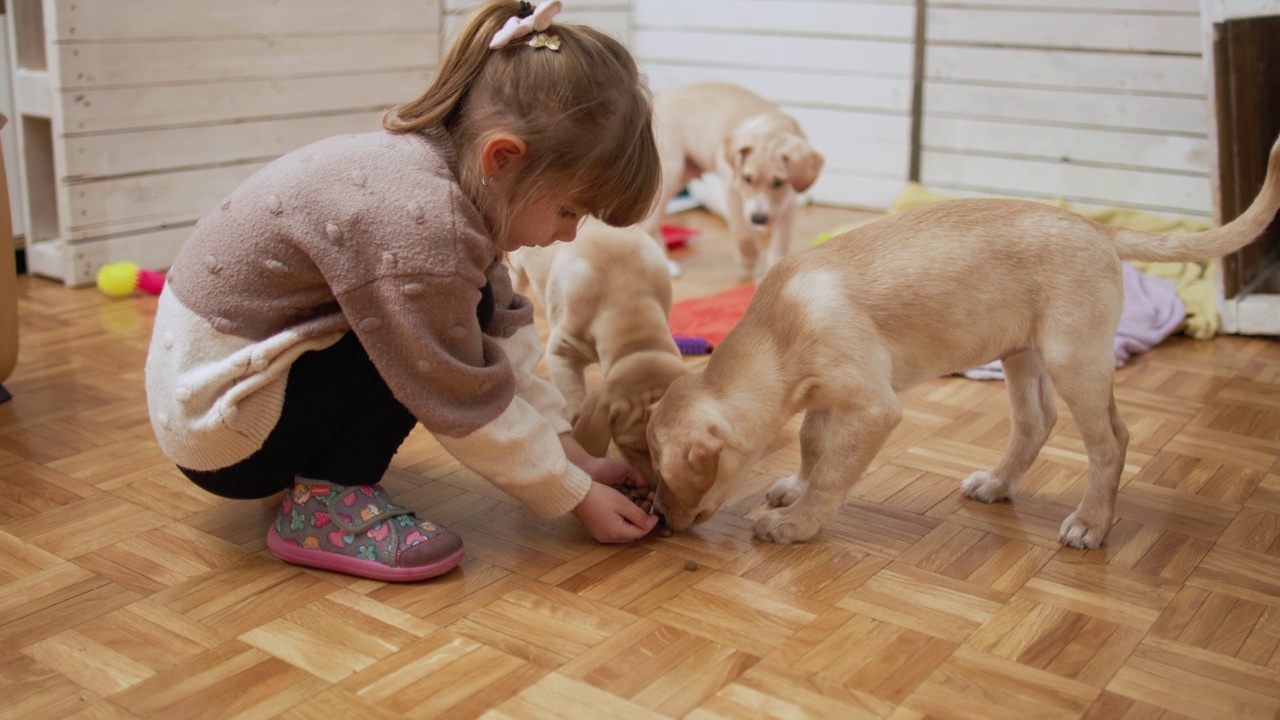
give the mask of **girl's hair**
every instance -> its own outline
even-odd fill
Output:
[[[539,192],[563,192],[611,226],[635,225],[649,215],[659,190],[661,170],[653,134],[651,95],[630,54],[618,41],[590,27],[555,23],[544,32],[559,37],[560,49],[529,47],[535,32],[498,49],[489,49],[490,40],[508,19],[519,13],[520,3],[512,0],[490,0],[465,21],[429,88],[420,98],[387,112],[382,123],[390,132],[409,133],[440,125],[450,134],[458,151],[462,188],[482,212],[491,206],[482,182],[479,153],[488,138],[500,132],[511,132],[526,144],[526,156],[513,176],[505,208],[530,203]],[[506,227],[490,228],[498,238],[504,236]],[[509,219],[511,212],[497,214]]]

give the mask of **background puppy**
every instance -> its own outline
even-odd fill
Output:
[[[735,242],[744,277],[754,279],[759,255],[767,251],[765,270],[789,252],[797,194],[806,190],[816,181],[825,159],[809,143],[798,123],[774,104],[744,88],[726,83],[706,83],[681,87],[654,97],[655,133],[663,170],[663,185],[654,214],[645,223],[646,232],[659,239],[662,216],[670,200],[692,180],[710,171],[720,175],[725,191],[725,211],[731,239]]]
[[[511,254],[510,262],[517,290],[532,293],[544,307],[550,330],[546,353],[549,376],[567,399],[575,439],[594,455],[603,457],[612,438],[626,460],[652,480],[645,430],[652,406],[675,378],[688,372],[668,325],[672,291],[663,249],[639,227],[613,228],[596,219],[587,220],[572,243],[559,243],[543,248],[523,248]],[[584,373],[586,366],[599,362],[604,380],[598,389],[587,394]]]
[[[1005,454],[992,470],[974,472],[961,485],[967,497],[989,502],[1005,499],[1034,460],[1056,422],[1054,387],[1070,409],[1089,456],[1088,482],[1082,501],[1060,526],[1060,542],[1073,547],[1097,548],[1109,533],[1129,435],[1113,400],[1114,337],[1123,305],[1121,259],[1187,262],[1231,253],[1258,238],[1275,219],[1280,203],[1280,141],[1272,150],[1265,185],[1249,209],[1238,220],[1207,232],[1165,236],[1101,225],[1069,212],[1026,201],[952,200],[882,219],[785,259],[763,280],[744,318],[716,349],[704,371],[675,381],[654,412],[649,429],[650,449],[660,478],[656,504],[675,531],[709,518],[744,478],[765,447],[796,412],[806,412],[800,433],[801,463],[796,475],[777,481],[767,494],[768,509],[753,526],[758,538],[780,543],[808,540],[837,509],[902,416],[897,392],[937,377],[1002,358],[1012,409],[1012,432]]]

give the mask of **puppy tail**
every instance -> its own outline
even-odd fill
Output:
[[[1127,260],[1165,262],[1196,262],[1229,254],[1251,243],[1264,234],[1275,219],[1280,206],[1280,138],[1271,149],[1265,180],[1261,191],[1246,211],[1228,224],[1205,232],[1165,235],[1106,226],[1116,245],[1119,256]]]

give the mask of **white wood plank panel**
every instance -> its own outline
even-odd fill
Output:
[[[905,183],[908,177],[910,149],[906,136],[901,143],[892,144],[863,141],[847,133],[832,135],[819,132],[810,134],[812,145],[827,158],[822,172],[839,172],[862,176],[879,177]]]
[[[926,63],[926,78],[931,81],[959,81],[1041,87],[1190,95],[1204,97],[1202,61],[1199,57],[975,47],[930,46]]]
[[[881,178],[850,174],[837,170],[824,172],[809,192],[810,197],[814,203],[833,206],[878,211],[885,211],[906,186],[906,181],[890,178]],[[815,238],[798,238],[793,239],[793,247],[799,249]]]
[[[1208,174],[1209,142],[1203,137],[1190,137],[1162,134],[1128,132],[1093,128],[1070,128],[1001,121],[959,119],[933,116],[925,119],[923,136],[928,150],[1036,157],[1047,160]]]
[[[381,112],[362,112],[334,115],[317,115],[295,118],[115,133],[71,136],[66,139],[67,181],[74,182],[105,176],[129,175],[227,163],[242,160],[275,157],[314,141],[340,134],[381,130]]]
[[[909,167],[911,121],[909,117],[861,113],[823,109],[784,107],[803,127],[811,142],[826,158],[824,172],[838,170],[855,174],[867,174],[906,181]]]
[[[642,64],[642,69],[648,77],[651,89],[656,93],[690,84],[713,81],[725,81],[746,87],[778,103],[850,108],[908,114],[911,108],[912,86],[908,79],[859,76],[847,74],[796,70],[749,70],[737,68],[711,68],[699,65],[654,63]]]
[[[1180,175],[1005,158],[960,155],[926,150],[922,155],[921,183],[934,189],[960,188],[1018,197],[1063,197],[1067,200],[1207,216],[1212,212],[1207,178],[1202,175]]]
[[[628,47],[630,46],[630,36],[632,27],[630,12],[623,10],[602,10],[588,11],[575,8],[572,12],[566,11],[560,19],[567,23],[586,25],[614,37]]]
[[[67,134],[165,127],[188,124],[215,123],[298,115],[363,110],[379,110],[418,97],[431,75],[423,70],[312,78],[297,78],[286,81],[266,80],[76,91],[63,96],[64,127]]]
[[[1168,97],[1062,90],[1048,90],[931,82],[925,87],[924,112],[929,116],[951,116],[1028,121],[1078,127],[1094,127],[1206,135],[1206,105],[1203,97]]]
[[[657,29],[706,30],[714,32],[743,32],[771,34],[798,34],[868,38],[884,38],[909,41],[914,37],[915,9],[911,2],[884,3],[814,2],[795,0],[662,0],[636,0],[634,25],[643,29]]]
[[[139,231],[148,231],[179,223],[190,223],[208,213],[231,191],[266,163],[260,162],[168,173],[159,173],[91,182],[67,187],[65,191],[76,199],[75,212],[68,227],[64,228],[64,240],[72,244],[88,239]]]
[[[1274,15],[1280,14],[1280,0],[1212,0],[1205,5],[1205,15],[1207,20],[1212,23],[1219,23],[1232,19]]]
[[[193,39],[165,41],[61,45],[56,47],[60,60],[60,90],[90,89],[107,86],[180,83],[344,74],[435,67],[440,53],[438,34],[433,31],[351,35],[338,40],[332,37],[278,37]]]
[[[1057,10],[1065,9],[1110,12],[1134,12],[1143,11],[1154,14],[1158,13],[1173,14],[1199,14],[1199,0],[930,0],[930,5],[938,7],[1011,7],[1026,9]],[[1274,2],[1274,0],[1255,0],[1261,2]]]
[[[911,43],[903,42],[861,40],[844,38],[748,35],[729,33],[637,29],[633,35],[634,53],[641,63],[662,61],[700,64],[711,67],[730,67],[772,70],[787,69],[843,71],[864,75],[911,78],[914,51]]]
[[[56,41],[124,40],[224,36],[267,36],[279,34],[330,34],[337,43],[344,35],[388,31],[402,32],[409,28],[433,32],[439,28],[439,14],[435,3],[424,0],[377,0],[373,2],[353,2],[349,0],[223,0],[216,2],[188,0],[44,0],[54,8],[54,13],[46,13],[46,33]]]
[[[1176,53],[1198,55],[1201,51],[1198,15],[1145,15],[1129,13],[1031,12],[1020,10],[970,8],[935,8],[928,11],[927,32],[929,43],[982,44],[1026,47],[1138,52]]]

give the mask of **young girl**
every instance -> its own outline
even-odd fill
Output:
[[[660,170],[651,130],[650,97],[631,56],[617,41],[585,26],[550,24],[561,0],[535,8],[525,2],[493,0],[470,16],[424,95],[386,115],[384,132],[330,138],[285,155],[252,176],[198,224],[175,260],[160,298],[145,372],[149,414],[161,448],[195,484],[225,498],[261,498],[289,489],[267,542],[285,561],[381,580],[416,580],[444,573],[462,561],[459,536],[394,504],[378,483],[398,448],[418,421],[457,459],[548,519],[571,511],[597,542],[626,542],[644,536],[657,522],[610,485],[643,479],[622,461],[591,457],[571,439],[562,395],[533,372],[541,351],[529,301],[513,292],[502,252],[572,239],[587,214],[619,227],[643,220],[657,194]]]

